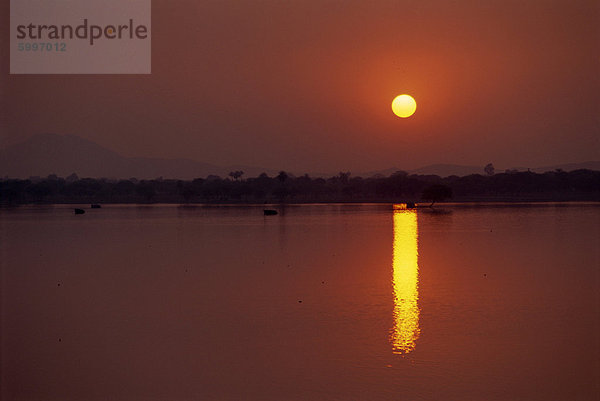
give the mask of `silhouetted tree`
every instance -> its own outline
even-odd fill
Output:
[[[278,180],[282,183],[284,183],[288,178],[288,174],[284,171],[280,171],[277,177]]]
[[[185,202],[190,202],[191,200],[196,194],[194,190],[194,183],[189,181],[187,182],[181,180],[177,180],[177,190],[179,194],[183,198]]]
[[[453,193],[451,188],[445,185],[441,184],[436,184],[428,187],[424,189],[421,196],[423,200],[431,201],[430,207],[434,207],[433,206],[435,202],[440,202],[452,197]]]
[[[36,202],[40,202],[44,201],[46,197],[52,193],[52,192],[49,181],[43,181],[33,185],[30,190],[30,193],[33,195]]]
[[[138,185],[135,190],[137,194],[143,197],[148,202],[152,200],[156,194],[156,191],[153,184],[152,183],[143,181],[142,183],[138,184]]]
[[[237,181],[240,177],[241,178],[244,173],[243,171],[239,170],[237,171],[233,171],[229,173],[229,176],[233,178],[233,179]]]
[[[408,173],[405,171],[401,170],[397,170],[397,171],[393,173],[390,177],[395,177],[406,178],[408,177]]]
[[[348,171],[346,172],[339,172],[338,176],[341,183],[343,184],[347,184],[349,180],[351,173],[352,172]]]
[[[489,176],[490,176],[494,175],[495,171],[495,169],[492,163],[488,163],[484,168],[484,172]]]
[[[79,178],[77,174],[75,173],[73,173],[70,175],[65,179],[67,183],[72,183],[79,180]]]
[[[290,192],[286,187],[282,186],[277,188],[273,191],[273,195],[277,198],[280,203],[283,203],[288,196],[289,196]]]
[[[120,181],[113,185],[114,190],[117,194],[117,195],[125,197],[133,193],[135,189],[135,184],[129,180],[120,180]]]

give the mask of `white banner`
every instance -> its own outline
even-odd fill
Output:
[[[151,74],[151,0],[11,0],[10,19],[11,31],[10,74]]]

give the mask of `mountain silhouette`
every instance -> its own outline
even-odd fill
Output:
[[[31,137],[25,141],[9,147],[0,151],[0,177],[7,176],[11,178],[27,178],[33,176],[39,176],[44,177],[50,174],[54,174],[64,177],[74,173],[82,177],[91,177],[152,179],[156,177],[190,179],[211,175],[227,175],[230,170],[209,164],[187,159],[134,158],[126,157],[93,142],[73,135],[39,134]]]
[[[225,177],[232,171],[242,170],[245,177],[255,177],[264,172],[270,175],[276,175],[279,171],[255,166],[219,166],[188,159],[136,158],[126,157],[93,142],[74,135],[37,134],[22,142],[0,150],[0,177],[19,178],[27,178],[35,176],[45,177],[53,173],[64,178],[75,172],[79,177],[106,178],[122,178],[153,179],[158,177],[184,179],[204,178],[210,174]],[[482,166],[469,166],[449,164],[435,164],[408,171],[410,174],[437,175],[444,177],[452,175],[463,176],[473,174],[484,174]],[[557,170],[572,171],[578,169],[600,170],[600,161],[565,164],[534,168],[530,170],[534,172],[541,172]],[[377,174],[388,176],[399,170],[399,168],[391,168],[383,170],[351,174],[355,176],[370,177]],[[337,173],[309,173],[314,177],[330,177]],[[526,172],[527,168],[520,167],[515,169]],[[504,172],[502,168],[496,172]],[[298,172],[299,176],[305,172]]]
[[[470,166],[450,164],[434,164],[409,171],[413,174],[426,175],[437,175],[442,177],[455,175],[458,176],[464,176],[474,174],[483,174],[483,166]]]
[[[457,165],[455,164],[433,164],[419,168],[410,170],[406,170],[407,173],[421,175],[436,175],[442,177],[446,177],[454,175],[460,177],[475,174],[485,175],[484,166]],[[525,167],[513,167],[508,170],[516,171],[530,171],[538,173],[543,173],[549,171],[562,170],[567,172],[580,169],[584,169],[600,171],[600,161],[587,161],[589,162],[561,164],[531,168]],[[383,170],[373,171],[362,174],[363,177],[370,177],[376,175],[388,176],[401,169],[395,168],[391,168]],[[497,168],[495,173],[502,173],[507,169],[501,168]]]
[[[575,163],[571,163],[555,165],[533,168],[530,170],[537,173],[541,173],[549,171],[562,170],[567,172],[582,169],[600,171],[600,161],[587,161],[589,162]]]

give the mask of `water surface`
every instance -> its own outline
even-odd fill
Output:
[[[76,217],[69,206],[27,207],[0,210],[0,256],[2,300],[2,400],[596,400],[599,395],[600,332],[599,266],[600,210],[599,204],[554,204],[520,205],[444,205],[445,212],[393,210],[392,205],[309,205],[285,207],[278,216],[262,217],[262,207],[103,206]]]

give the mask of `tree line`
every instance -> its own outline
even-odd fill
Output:
[[[402,171],[386,176],[377,175],[369,178],[353,177],[350,172],[343,172],[328,178],[314,178],[307,175],[296,176],[283,171],[272,177],[264,173],[256,177],[242,179],[243,171],[235,171],[225,178],[213,176],[191,180],[161,179],[145,180],[129,179],[123,180],[80,178],[74,174],[66,178],[51,175],[45,178],[27,179],[0,179],[0,205],[59,203],[297,203],[320,202],[433,202],[451,199],[457,201],[600,201],[600,171],[578,170],[567,172],[561,170],[542,173],[509,171],[496,174],[488,168],[485,175],[475,174],[461,177],[453,176],[443,178],[435,175],[412,175]]]

